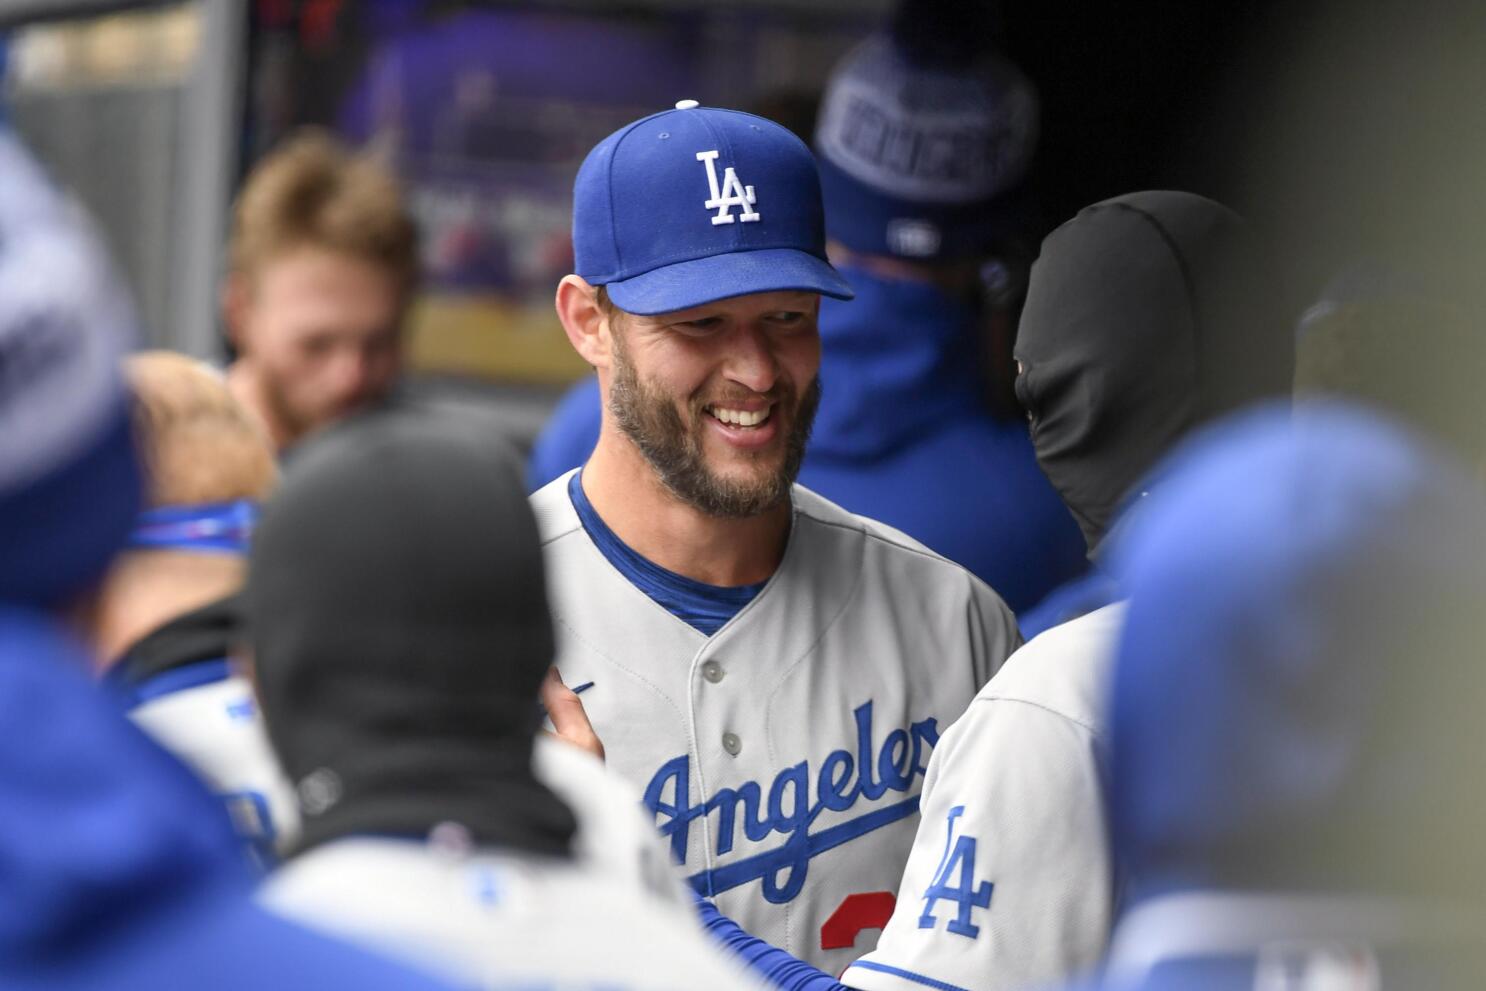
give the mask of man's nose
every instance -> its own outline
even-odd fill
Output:
[[[725,371],[726,377],[758,393],[764,393],[771,390],[778,378],[780,366],[770,337],[761,328],[743,323],[733,331],[729,345],[729,352]]]

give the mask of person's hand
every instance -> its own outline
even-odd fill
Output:
[[[557,668],[552,666],[543,682],[540,691],[540,700],[553,726],[552,735],[595,756],[602,762],[605,758],[604,747],[586,714],[581,699],[562,682]]]

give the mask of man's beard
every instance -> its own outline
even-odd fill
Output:
[[[819,378],[814,379],[798,405],[786,439],[784,456],[777,471],[764,478],[748,481],[733,481],[719,477],[708,468],[701,446],[701,417],[709,415],[699,403],[690,411],[695,429],[689,430],[671,400],[641,381],[615,335],[613,371],[608,407],[617,425],[636,446],[668,489],[682,501],[712,517],[747,518],[760,514],[787,499],[801,466],[820,397]],[[786,386],[773,396],[776,416],[794,405],[794,388]]]

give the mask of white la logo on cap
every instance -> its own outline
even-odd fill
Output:
[[[711,218],[712,225],[731,224],[737,219],[745,222],[760,221],[761,215],[752,209],[756,201],[754,187],[742,185],[733,166],[726,166],[720,190],[714,163],[719,155],[718,149],[696,153],[696,159],[705,165],[711,196],[704,204],[705,209],[717,209],[717,214]],[[743,212],[735,218],[730,211],[733,206],[741,207]]]

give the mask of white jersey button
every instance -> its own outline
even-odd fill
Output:
[[[723,680],[725,676],[725,671],[720,663],[715,660],[708,660],[703,664],[701,669],[703,676],[708,682],[715,684]]]
[[[732,756],[737,756],[741,750],[741,740],[735,733],[727,732],[722,735],[722,744],[725,751]]]
[[[699,107],[699,102],[693,99],[684,99],[676,102],[675,109],[680,110],[687,110]]]

